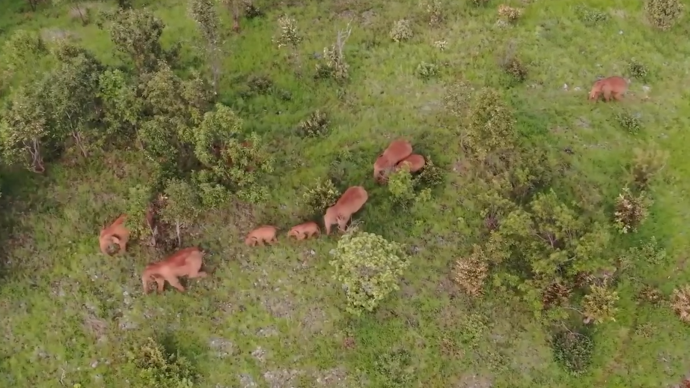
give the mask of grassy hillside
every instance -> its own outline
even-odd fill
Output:
[[[231,13],[220,5],[223,56],[218,101],[230,107],[242,120],[243,130],[262,136],[274,161],[274,170],[260,182],[268,191],[267,201],[254,204],[233,198],[219,210],[209,211],[183,231],[183,245],[201,244],[211,252],[204,264],[215,271],[209,278],[189,280],[184,295],[168,287],[163,295],[143,295],[139,276],[145,265],[171,252],[133,242],[124,256],[106,257],[97,251],[98,229],[126,210],[129,188],[154,180],[150,165],[133,141],[115,150],[108,146],[85,159],[72,149],[47,162],[43,176],[12,166],[2,170],[3,268],[0,289],[0,382],[7,387],[132,387],[139,370],[126,357],[149,337],[187,359],[198,375],[194,387],[398,387],[509,388],[671,387],[688,374],[690,330],[674,313],[668,302],[674,289],[690,282],[685,227],[690,220],[690,165],[687,161],[690,119],[689,26],[687,16],[666,32],[649,24],[641,1],[510,1],[525,12],[513,23],[499,22],[496,0],[478,8],[469,1],[440,1],[443,21],[430,27],[428,12],[416,1],[386,2],[356,1],[280,2],[255,0],[264,16],[240,19],[241,33],[233,34]],[[612,233],[612,242],[605,254],[612,262],[654,237],[665,253],[645,261],[639,255],[619,266],[611,289],[618,293],[616,319],[585,326],[577,313],[557,321],[535,315],[526,301],[488,281],[482,297],[467,296],[453,280],[455,262],[485,241],[482,193],[472,156],[461,143],[468,132],[465,115],[452,115],[449,92],[460,83],[468,100],[483,87],[494,88],[513,116],[521,147],[548,155],[550,166],[561,166],[549,183],[564,204],[579,200],[591,219],[611,225],[616,197],[631,180],[627,171],[635,148],[657,147],[669,153],[668,161],[646,192],[653,201],[648,218],[635,234]],[[355,218],[363,230],[403,244],[411,259],[399,286],[375,311],[355,318],[345,311],[345,297],[329,263],[339,235],[298,242],[286,240],[285,232],[308,217],[299,200],[315,181],[329,177],[341,191],[352,185],[364,185],[370,200]],[[16,0],[0,13],[0,44],[18,30],[38,31],[46,42],[66,34],[108,66],[124,65],[108,33],[94,22],[84,26],[67,6],[40,5],[36,13]],[[397,205],[387,187],[376,185],[371,177],[373,161],[392,139],[409,138],[416,152],[430,157],[443,172],[444,184],[431,188],[431,200],[403,209]],[[198,31],[185,0],[141,3],[164,22],[163,47],[182,44],[178,74],[185,77],[194,69],[207,72]],[[555,360],[552,339],[563,327],[592,334],[592,363],[580,376],[571,373]],[[313,78],[323,51],[349,23],[353,32],[343,47],[351,78],[344,84]],[[586,95],[598,76],[622,75],[632,80],[623,102],[589,102]],[[241,244],[247,232],[264,223],[280,227],[279,245],[251,249]],[[303,40],[294,48],[278,48],[273,39],[279,32],[277,21],[284,12],[294,18]],[[299,137],[298,124],[318,109],[329,115],[328,134],[318,138]],[[1,96],[6,103],[31,71],[44,71],[43,63],[0,81]],[[396,44],[389,34],[396,20],[408,19],[412,37]],[[501,62],[517,57],[526,73],[521,83],[502,69]],[[662,292],[660,305],[640,302],[638,295],[646,285]],[[104,2],[88,4],[91,18],[117,4]],[[424,77],[421,62],[435,64],[436,74]],[[270,80],[270,89],[255,86],[257,77]]]

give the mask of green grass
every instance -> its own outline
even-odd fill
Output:
[[[0,293],[0,379],[2,387],[123,386],[130,369],[120,368],[130,347],[150,335],[189,358],[202,377],[198,387],[391,387],[380,361],[384,355],[406,351],[410,362],[391,374],[408,378],[400,387],[484,388],[489,387],[665,387],[679,382],[688,371],[690,332],[668,307],[637,305],[633,299],[641,281],[659,285],[666,295],[688,280],[686,226],[690,220],[690,165],[687,160],[690,119],[688,19],[667,33],[653,30],[644,20],[641,2],[565,0],[530,4],[514,28],[495,28],[497,1],[477,10],[462,2],[447,1],[445,24],[430,29],[417,2],[325,1],[284,8],[266,5],[267,17],[241,21],[242,35],[228,35],[220,100],[232,106],[243,119],[245,128],[267,136],[276,161],[276,172],[269,180],[270,202],[258,207],[232,202],[185,233],[185,245],[200,243],[213,251],[205,265],[217,270],[211,278],[188,281],[188,292],[143,296],[138,276],[146,263],[160,259],[161,253],[135,244],[125,256],[109,258],[97,253],[97,229],[124,210],[128,187],[148,181],[137,152],[68,164],[50,163],[45,178],[18,172],[4,176],[2,215],[13,220],[5,253],[6,263]],[[525,141],[544,143],[554,151],[571,146],[574,177],[597,189],[609,204],[625,182],[622,173],[633,148],[651,139],[670,152],[666,178],[652,186],[653,207],[651,217],[627,244],[655,235],[668,252],[666,263],[633,266],[631,280],[618,284],[621,300],[617,320],[594,328],[595,354],[592,367],[582,376],[571,377],[554,362],[547,333],[521,306],[491,292],[479,301],[467,298],[451,283],[449,272],[454,259],[466,253],[473,237],[464,234],[459,217],[477,223],[465,176],[452,168],[463,159],[456,123],[448,122],[442,103],[445,83],[461,78],[476,87],[502,85],[498,59],[510,41],[529,70],[526,82],[504,91]],[[298,243],[285,240],[286,229],[300,222],[298,200],[305,184],[331,176],[342,189],[363,183],[371,198],[358,218],[366,230],[417,248],[400,288],[374,313],[352,320],[343,309],[344,297],[331,277],[329,251],[336,246],[336,236]],[[407,214],[394,210],[385,187],[373,185],[370,165],[389,140],[402,136],[411,139],[416,148],[446,170],[447,184],[434,190],[434,200]],[[106,32],[68,19],[66,10],[47,7],[28,17],[15,2],[0,17],[0,42],[17,28],[70,30],[106,64],[119,63]],[[313,80],[315,58],[352,16],[354,29],[345,49],[352,79],[341,93],[335,84]],[[653,75],[647,84],[634,79],[624,103],[592,104],[585,97],[596,76],[624,73],[632,58],[648,67]],[[190,64],[198,62],[193,50],[197,33],[182,0],[151,6],[166,24],[163,43],[184,42],[183,58]],[[278,16],[285,11],[295,17],[305,38],[295,60],[271,43]],[[303,140],[294,133],[298,123],[318,108],[330,114],[332,131],[325,139]],[[265,222],[281,227],[280,245],[252,250],[241,244],[246,232]],[[250,74],[264,74],[292,98],[284,101],[277,93],[245,99],[240,94]],[[395,44],[387,37],[394,20],[411,18],[415,35],[408,43]],[[581,4],[610,13],[609,21],[588,27],[575,17],[575,6]],[[619,126],[614,116],[623,109],[641,115],[643,131],[631,135]],[[445,63],[438,77],[424,82],[413,74],[420,61]],[[484,317],[484,326],[467,325],[471,313]],[[440,53],[431,42],[447,39],[449,48]],[[223,10],[223,29],[230,32],[231,20]],[[343,346],[347,337],[354,339],[354,346]],[[643,84],[651,88],[646,101]]]

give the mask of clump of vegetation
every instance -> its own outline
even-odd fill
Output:
[[[667,254],[665,250],[659,244],[656,237],[652,237],[643,244],[637,247],[629,248],[628,254],[630,261],[635,263],[644,262],[648,263],[652,265],[657,265],[662,263],[666,260]]]
[[[303,39],[302,35],[298,32],[297,25],[295,19],[287,15],[282,15],[278,20],[279,34],[274,38],[274,42],[278,45],[278,49],[279,48],[290,46],[294,48],[301,43]]]
[[[610,18],[609,14],[605,12],[585,6],[580,5],[575,8],[575,12],[579,20],[585,24],[591,26],[599,23],[603,23],[609,20]]]
[[[644,7],[648,19],[652,25],[662,30],[667,30],[674,26],[681,16],[684,7],[680,0],[646,0]]]
[[[645,65],[641,63],[634,60],[628,61],[628,66],[627,71],[629,76],[643,81],[647,80],[649,76],[649,71]]]
[[[407,41],[413,37],[413,32],[409,20],[405,19],[402,19],[395,22],[394,23],[389,35],[392,40],[397,43],[403,42]]]
[[[626,111],[616,114],[616,119],[620,126],[627,131],[634,134],[639,132],[642,128],[642,124],[640,119],[636,116]]]
[[[342,283],[347,299],[347,311],[355,315],[360,315],[366,311],[371,312],[391,293],[399,289],[398,281],[410,263],[401,245],[395,242],[391,242],[376,234],[361,232],[351,228],[338,242],[334,257],[330,264],[335,268],[334,279]]]
[[[272,90],[274,85],[272,80],[268,77],[264,75],[250,75],[247,80],[247,85],[250,94],[263,95],[269,94]]]
[[[321,137],[325,136],[328,132],[328,128],[329,120],[328,116],[320,110],[316,110],[309,115],[306,119],[299,123],[298,127],[298,131],[301,136],[306,137]]]
[[[502,101],[501,96],[493,89],[485,88],[480,91],[467,115],[468,124],[463,139],[466,146],[471,149],[478,160],[485,160],[489,155],[509,152],[514,149],[516,135],[515,120],[511,111]]]
[[[302,203],[310,213],[319,214],[323,214],[326,209],[327,208],[335,204],[342,194],[335,186],[331,179],[317,181],[314,186],[305,191],[302,197]]]
[[[191,14],[198,27],[205,42],[205,52],[212,75],[212,83],[215,91],[218,92],[218,86],[222,72],[221,66],[222,64],[222,51],[221,33],[219,28],[220,20],[215,8],[216,2],[211,0],[193,0],[191,3]]]
[[[471,0],[471,2],[474,6],[478,7],[485,6],[492,0]]]
[[[162,221],[170,225],[174,225],[178,247],[182,245],[181,231],[183,227],[190,226],[197,221],[202,209],[200,198],[194,187],[186,181],[175,178],[167,181],[164,190],[164,197],[165,205],[162,210],[160,215]]]
[[[153,198],[153,193],[150,186],[139,184],[133,187],[130,187],[127,199],[127,209],[126,213],[128,216],[126,222],[127,226],[130,231],[130,236],[132,239],[141,237],[146,234],[152,232],[146,223],[146,213],[149,205]]]
[[[670,304],[672,308],[682,321],[686,323],[690,323],[690,285],[685,285],[681,287],[674,290],[671,296]]]
[[[565,370],[574,375],[579,375],[586,371],[591,364],[591,359],[594,348],[593,341],[589,333],[582,333],[565,330],[556,334],[552,341],[552,345],[555,359]]]
[[[329,47],[325,47],[323,53],[323,63],[318,63],[316,66],[317,78],[333,78],[336,82],[343,83],[349,79],[349,64],[345,61],[344,50],[345,43],[351,34],[352,30],[349,23],[345,30],[338,31],[335,44]]]
[[[437,49],[442,52],[446,50],[448,47],[448,42],[445,40],[436,40],[438,41],[434,41],[432,45]]]
[[[144,344],[129,352],[127,356],[129,364],[138,370],[137,380],[134,386],[149,387],[158,386],[162,387],[187,388],[192,388],[197,377],[197,373],[186,359],[176,354],[167,354],[162,346],[153,339],[148,338]]]
[[[614,218],[615,225],[621,233],[635,232],[640,225],[644,222],[648,214],[648,210],[652,201],[648,199],[643,192],[636,196],[632,193],[628,187],[625,187],[616,200]]]
[[[486,316],[474,313],[470,313],[462,317],[458,323],[458,327],[460,334],[460,339],[463,344],[466,344],[474,348],[478,345],[480,341],[486,334],[489,329]]]
[[[243,6],[243,12],[245,17],[250,20],[255,18],[262,17],[264,14],[263,10],[256,6],[253,0],[242,0]]]
[[[647,189],[652,180],[664,168],[669,156],[668,152],[653,145],[649,145],[644,148],[636,148],[632,150],[634,155],[632,165],[630,168],[630,173],[632,180],[636,187],[642,190]]]
[[[510,77],[512,82],[509,84],[517,83],[521,83],[525,81],[528,75],[528,71],[525,65],[515,55],[509,54],[501,61],[500,65],[505,74]]]
[[[589,323],[600,324],[608,320],[615,321],[615,315],[617,311],[616,304],[619,299],[617,292],[609,289],[604,285],[593,285],[590,290],[590,291],[584,298],[583,305],[584,323],[588,324]]]
[[[385,382],[385,386],[393,388],[399,387],[401,388],[410,386],[414,380],[414,368],[412,364],[412,357],[409,351],[404,349],[396,349],[396,350],[385,352],[378,355],[375,361],[374,365],[379,375],[383,377]]]
[[[438,73],[438,65],[423,61],[416,66],[415,74],[419,77],[425,80],[435,77]]]
[[[556,281],[547,287],[544,291],[542,298],[542,304],[545,310],[553,306],[561,306],[565,304],[569,299],[572,294],[572,288],[568,285],[561,281]]]
[[[481,246],[474,244],[472,253],[468,257],[457,259],[453,271],[453,279],[465,293],[473,297],[477,297],[482,295],[485,282],[488,275],[489,267]]]
[[[661,291],[657,288],[653,287],[649,285],[645,285],[639,292],[637,296],[638,301],[652,304],[653,305],[658,305],[664,300],[664,296]]]
[[[388,181],[387,186],[395,204],[404,208],[414,201],[416,197],[414,190],[413,178],[408,168],[402,167],[388,176]]]
[[[514,23],[522,16],[523,12],[522,8],[512,7],[504,4],[500,4],[498,8],[498,14],[500,19],[509,23]]]
[[[443,4],[442,4],[441,0],[425,0],[420,4],[423,6],[425,11],[428,16],[429,20],[429,26],[434,27],[440,25],[444,20]]]

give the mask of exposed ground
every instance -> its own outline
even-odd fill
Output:
[[[132,163],[121,165],[113,161],[51,163],[45,178],[18,171],[4,177],[2,212],[15,223],[8,233],[0,297],[0,385],[20,387],[122,387],[128,376],[118,366],[132,343],[151,335],[190,359],[201,375],[198,387],[392,387],[513,388],[668,387],[680,382],[690,366],[690,330],[668,308],[636,304],[633,282],[618,284],[621,299],[617,321],[595,327],[596,349],[592,367],[583,376],[572,377],[555,364],[546,332],[521,306],[506,303],[502,295],[491,294],[474,301],[460,293],[449,277],[451,265],[467,244],[460,219],[477,214],[467,207],[462,155],[454,126],[449,128],[443,106],[444,84],[459,78],[475,86],[500,86],[501,72],[497,64],[502,52],[513,44],[530,71],[526,82],[504,92],[516,114],[520,133],[549,142],[554,150],[570,147],[573,167],[609,198],[615,198],[622,184],[621,172],[634,147],[651,138],[671,154],[664,179],[654,185],[652,215],[634,239],[656,236],[668,252],[664,263],[634,266],[632,277],[658,285],[666,295],[688,280],[686,226],[690,220],[690,165],[687,160],[690,121],[689,22],[662,34],[647,25],[639,1],[515,1],[527,11],[515,26],[497,26],[496,2],[478,10],[463,2],[447,2],[444,24],[431,29],[418,2],[342,1],[310,2],[256,2],[268,12],[265,18],[241,21],[242,34],[227,36],[221,98],[245,120],[245,126],[269,137],[278,164],[270,183],[270,204],[253,207],[234,202],[193,227],[185,236],[187,244],[201,243],[213,252],[206,264],[216,270],[211,278],[187,281],[188,292],[143,296],[138,275],[145,264],[159,258],[161,253],[136,245],[123,257],[106,258],[97,251],[97,229],[122,211],[128,188],[145,180],[136,151],[124,157]],[[352,320],[343,309],[342,290],[331,278],[330,253],[338,240],[334,237],[298,243],[281,238],[277,246],[251,250],[240,243],[246,233],[257,224],[274,223],[284,230],[299,222],[297,202],[302,186],[329,175],[346,185],[363,184],[370,190],[370,201],[359,217],[366,230],[409,245],[413,260],[400,289],[374,313]],[[409,214],[393,211],[384,188],[375,188],[370,178],[371,162],[389,140],[401,135],[413,139],[416,148],[447,170],[447,185],[434,191],[434,200]],[[117,61],[107,34],[92,24],[83,26],[68,9],[45,8],[33,13],[17,0],[0,14],[0,42],[17,28],[40,30],[46,39],[70,35],[108,64]],[[345,49],[353,78],[345,90],[311,79],[316,58],[350,20],[354,29]],[[651,69],[649,81],[633,80],[626,100],[619,104],[589,104],[585,95],[597,76],[624,74],[632,59]],[[166,24],[163,42],[183,41],[188,52],[197,33],[183,0],[149,5]],[[296,60],[270,42],[282,11],[294,17],[305,37]],[[328,138],[305,141],[294,135],[294,126],[316,108],[327,111],[333,120]],[[289,100],[273,95],[239,98],[249,75],[266,75]],[[387,37],[393,21],[409,17],[415,35],[409,43],[395,44]],[[585,4],[611,16],[607,22],[588,27],[575,16],[575,6]],[[641,117],[642,132],[629,134],[613,118],[623,108]],[[437,77],[424,82],[413,74],[419,62],[432,60],[445,64]],[[441,53],[431,43],[446,39],[449,47]],[[223,12],[224,28],[229,31],[232,19]]]

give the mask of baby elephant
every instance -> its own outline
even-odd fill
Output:
[[[277,242],[277,228],[273,226],[269,225],[265,225],[255,229],[248,234],[245,240],[245,244],[248,246],[264,245],[264,243],[272,244]]]
[[[294,237],[298,240],[303,240],[320,234],[320,230],[318,224],[314,221],[303,223],[293,227],[288,233],[288,237]]]
[[[164,260],[150,264],[145,269],[141,278],[145,295],[149,293],[149,284],[154,281],[157,285],[157,292],[162,293],[166,281],[180,292],[184,292],[185,288],[179,283],[179,277],[186,276],[190,278],[202,278],[207,276],[206,272],[199,270],[201,269],[204,252],[196,247],[190,247],[178,251]]]
[[[627,90],[628,86],[627,82],[623,77],[617,76],[612,76],[610,77],[601,79],[595,82],[589,94],[589,100],[599,101],[598,100],[603,93],[604,100],[608,102],[611,98],[620,101]]]

